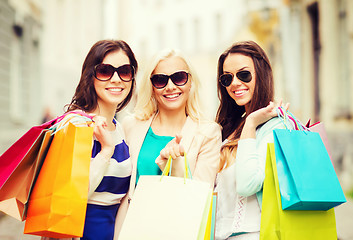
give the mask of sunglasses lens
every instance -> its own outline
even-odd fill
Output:
[[[99,64],[95,69],[95,74],[97,79],[102,80],[109,80],[112,76],[114,73],[114,69],[111,65],[103,64]]]
[[[188,80],[188,74],[187,72],[181,71],[182,72],[177,72],[171,75],[170,77],[173,83],[178,86],[182,86],[186,84]]]
[[[228,73],[226,74],[224,74],[220,76],[220,80],[219,80],[222,86],[227,87],[232,83],[233,79],[233,75]]]
[[[120,66],[117,70],[119,77],[124,81],[131,81],[133,79],[134,75],[134,71],[132,66],[128,64],[126,65]]]
[[[252,76],[250,72],[248,71],[240,71],[236,73],[237,78],[241,81],[244,82],[248,83],[249,82],[252,80]]]
[[[160,74],[156,74],[151,77],[151,79],[152,85],[156,88],[163,88],[167,85],[168,81],[168,76]]]

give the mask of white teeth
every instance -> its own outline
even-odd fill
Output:
[[[235,93],[233,94],[239,95],[244,93],[248,91],[246,90],[238,90],[233,92]]]
[[[124,89],[120,88],[108,88],[109,91],[116,92],[120,92]]]
[[[238,90],[234,92],[236,93],[234,94],[240,94],[244,92],[246,92],[246,90]]]
[[[166,98],[174,98],[179,96],[179,94],[173,94],[169,95],[165,95]]]

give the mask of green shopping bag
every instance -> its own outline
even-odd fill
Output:
[[[270,143],[268,146],[265,173],[266,176],[264,181],[261,220],[260,240],[320,240],[337,240],[337,235],[334,208],[327,211],[318,211],[282,210],[279,187],[275,155],[274,144]]]

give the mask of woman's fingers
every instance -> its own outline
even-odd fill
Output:
[[[173,159],[175,159],[184,155],[184,148],[180,143],[182,136],[180,135],[176,135],[176,137],[167,144],[165,148],[161,150],[160,155],[162,158],[167,159],[168,159],[170,155]]]

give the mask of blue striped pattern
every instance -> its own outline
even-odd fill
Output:
[[[118,209],[119,208],[121,199],[125,196],[129,188],[132,169],[132,166],[129,153],[129,149],[124,140],[123,130],[118,122],[114,121],[116,125],[116,130],[112,134],[115,144],[115,149],[113,155],[110,160],[104,167],[108,167],[104,171],[104,175],[100,183],[93,194],[89,197],[86,214],[84,233],[81,240],[91,240],[95,239],[106,240],[113,240],[115,225],[115,220]],[[92,153],[92,161],[98,161],[103,159],[94,159],[101,150],[101,144],[96,140],[94,139]]]
[[[129,189],[130,177],[120,178],[119,177],[105,176],[100,184],[95,191],[96,192],[108,192],[116,194],[122,194],[127,193],[128,189]]]
[[[115,148],[114,153],[112,157],[114,159],[118,162],[122,162],[130,157],[129,153],[129,149],[124,140],[122,140],[122,143],[116,145]],[[101,144],[96,140],[94,140],[94,145],[92,151],[92,158],[94,158],[101,150]]]
[[[123,130],[117,122],[116,124],[116,130],[113,134],[116,144],[115,149],[113,155],[110,160],[108,167],[103,178],[93,194],[88,201],[90,204],[94,204],[98,205],[107,206],[115,204],[119,204],[121,199],[125,196],[129,188],[130,181],[132,168],[130,158],[129,149],[123,138],[122,134]],[[96,156],[101,150],[101,145],[96,139],[94,141],[92,152],[92,158],[96,157]]]

